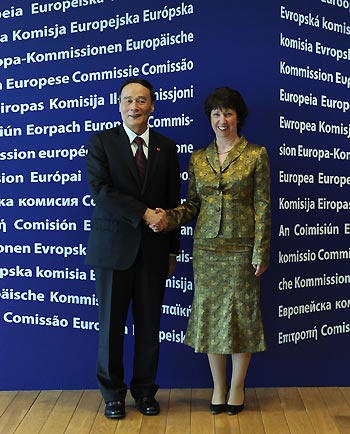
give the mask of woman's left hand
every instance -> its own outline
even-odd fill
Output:
[[[268,267],[269,266],[258,264],[253,264],[254,269],[256,270],[255,272],[255,276],[257,276],[257,277],[261,275],[265,272]]]

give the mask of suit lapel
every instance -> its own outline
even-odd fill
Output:
[[[126,133],[123,127],[119,126],[116,130],[116,140],[118,144],[116,151],[117,151],[117,158],[123,160],[125,165],[129,170],[131,175],[136,181],[141,189],[142,185],[139,177],[133,154],[131,148],[129,138]]]
[[[159,162],[159,158],[161,157],[162,148],[162,144],[158,142],[154,135],[152,130],[150,128],[149,137],[149,141],[148,156],[147,167],[144,185],[143,188],[144,189],[146,185],[150,183],[154,174],[155,174],[157,166]]]

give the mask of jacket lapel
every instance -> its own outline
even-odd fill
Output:
[[[215,143],[215,141],[213,141],[213,142],[209,144],[206,150],[206,157],[208,162],[212,168],[215,173],[220,173],[220,168],[219,161],[217,155]]]
[[[211,142],[208,146],[206,150],[206,157],[208,162],[216,174],[225,171],[229,167],[231,163],[239,157],[245,148],[248,142],[242,135],[238,142],[234,145],[233,149],[229,152],[221,167],[220,166],[215,144],[215,141]]]
[[[245,148],[248,142],[247,141],[242,135],[239,140],[234,146],[233,148],[228,154],[222,165],[221,170],[222,172],[226,170],[230,165],[230,164],[238,158],[241,154]]]

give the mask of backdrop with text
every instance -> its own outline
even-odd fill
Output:
[[[57,2],[13,0],[0,7],[0,331],[2,348],[0,390],[96,388],[95,370],[98,332],[97,301],[94,290],[94,272],[83,263],[93,204],[86,184],[85,169],[86,145],[90,134],[119,124],[118,90],[124,79],[140,76],[152,82],[158,98],[149,125],[177,141],[181,166],[182,198],[186,198],[188,179],[188,162],[192,151],[207,145],[214,137],[203,109],[204,98],[216,87],[225,85],[238,89],[246,99],[250,112],[243,134],[251,141],[266,146],[270,159],[272,176],[273,237],[270,269],[262,277],[262,306],[269,350],[254,356],[248,373],[247,386],[311,386],[350,385],[347,371],[350,360],[349,282],[350,234],[349,118],[350,104],[350,1],[302,0],[275,2],[252,1],[240,3],[224,0],[215,2],[185,1],[67,0]],[[167,280],[160,336],[162,344],[158,380],[161,387],[210,387],[211,382],[206,356],[198,354],[183,344],[194,288],[191,263],[193,224],[181,227],[182,243],[175,275]],[[133,342],[133,324],[130,316],[126,329],[126,382],[130,376]]]

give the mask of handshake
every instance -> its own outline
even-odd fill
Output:
[[[168,221],[166,215],[166,211],[161,208],[157,208],[154,210],[147,208],[147,209],[143,217],[143,218],[150,229],[157,233],[162,231],[166,229],[168,225]]]

